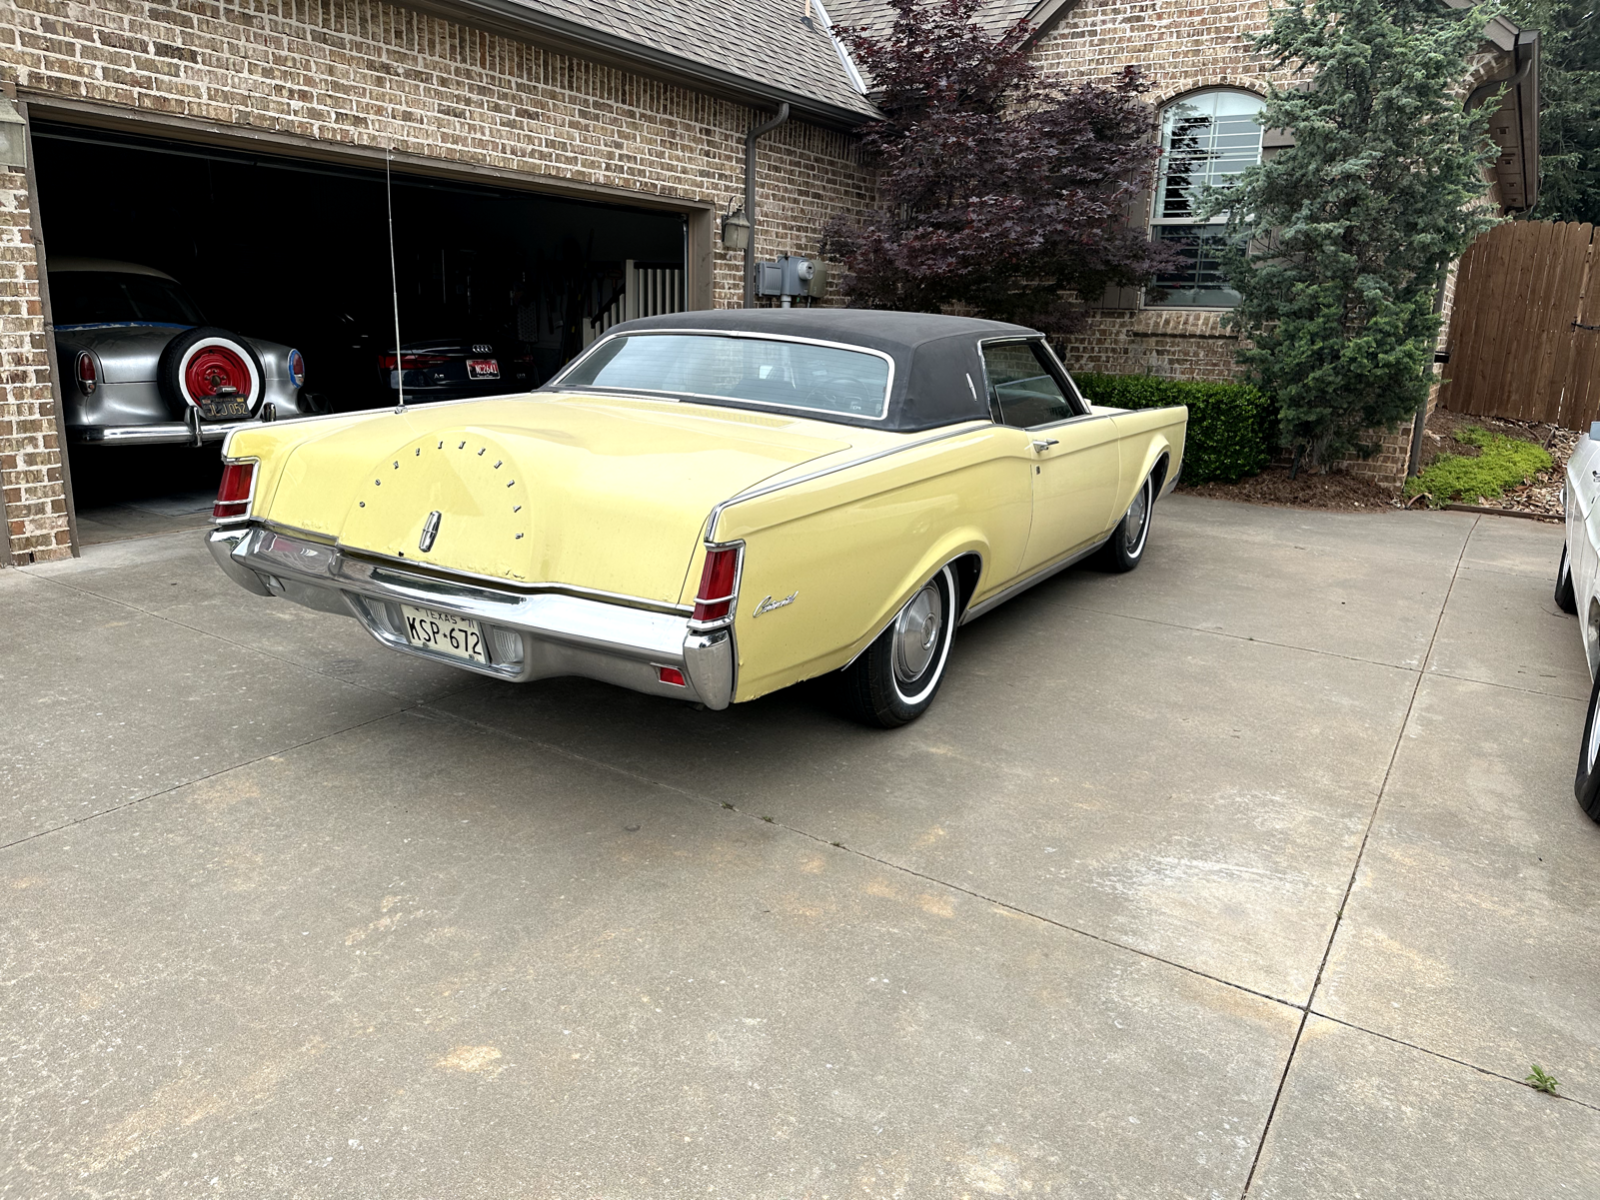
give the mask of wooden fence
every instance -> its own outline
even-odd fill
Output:
[[[1468,250],[1459,264],[1449,339],[1450,354],[1439,404],[1455,412],[1553,423],[1581,430],[1600,417],[1600,266],[1591,224],[1509,221],[1485,233]]]

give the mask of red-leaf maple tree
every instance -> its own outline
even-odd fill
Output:
[[[1141,286],[1171,261],[1171,252],[1127,221],[1127,205],[1148,180],[1157,152],[1152,111],[1139,97],[1148,88],[1134,66],[1107,82],[1060,88],[1044,85],[1026,47],[1031,28],[1024,20],[992,36],[974,20],[986,0],[887,0],[897,16],[887,37],[874,38],[862,27],[834,27],[872,82],[882,118],[860,129],[865,160],[878,169],[880,208],[859,219],[837,214],[825,228],[822,253],[843,262],[842,288],[852,306],[935,312],[952,307],[1061,334],[1083,326],[1085,305],[1111,286]]]

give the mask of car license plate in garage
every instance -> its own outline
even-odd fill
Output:
[[[465,661],[487,664],[481,628],[477,622],[440,611],[406,605],[401,605],[407,639],[411,645]]]
[[[245,418],[249,416],[248,402],[241,400],[213,400],[201,406],[199,415],[208,420]]]

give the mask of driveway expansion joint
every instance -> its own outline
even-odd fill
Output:
[[[151,618],[268,659],[319,678],[327,679],[394,700],[403,706],[415,703],[412,699],[381,688],[320,670],[303,662],[281,656],[256,646],[250,645],[149,609],[125,599],[76,587],[48,576],[35,576],[41,582],[58,586],[74,594],[117,605]]]
[[[1374,1030],[1345,1019],[1318,1010],[1313,1007],[1308,1014],[1349,1029],[1468,1069],[1493,1079],[1510,1083],[1521,1088],[1529,1088],[1527,1081],[1513,1077],[1413,1042]],[[1580,1099],[1557,1091],[1549,1094],[1552,1099],[1564,1101],[1600,1114],[1600,1104]]]
[[[0,852],[162,797],[203,782],[220,777],[281,755],[329,740],[402,714],[403,710],[377,714],[367,719],[281,747],[272,749],[248,759],[222,766],[212,771],[176,782],[168,786],[63,823],[33,832],[0,845]]]
[[[1301,1018],[1258,1140],[1240,1199],[1248,1197],[1261,1161],[1261,1157],[1276,1114],[1319,989],[1374,827],[1413,713],[1422,682],[1429,674],[1428,667],[1456,581],[1460,576],[1466,553],[1481,517],[1475,517],[1462,541],[1455,566],[1436,615],[1434,626],[1419,668],[1415,669],[1413,688],[1399,726],[1379,790],[1371,810],[1311,988],[1301,1012]]]
[[[586,765],[617,774],[632,781],[661,789],[710,808],[733,812],[745,820],[782,830],[827,847],[1034,920],[1112,948],[1130,953],[1220,985],[1303,1013],[1304,1006],[1293,1001],[1234,982],[1185,964],[1037,913],[962,885],[927,874],[770,817],[749,812],[731,803],[717,800],[598,759],[591,758],[562,747],[492,726],[443,710],[437,710],[446,718],[494,735],[529,744]]]

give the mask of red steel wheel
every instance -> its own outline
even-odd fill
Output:
[[[179,333],[164,349],[158,367],[158,379],[162,392],[180,417],[195,408],[207,419],[238,419],[256,415],[265,396],[265,372],[259,357],[247,341],[223,329],[202,326]]]

